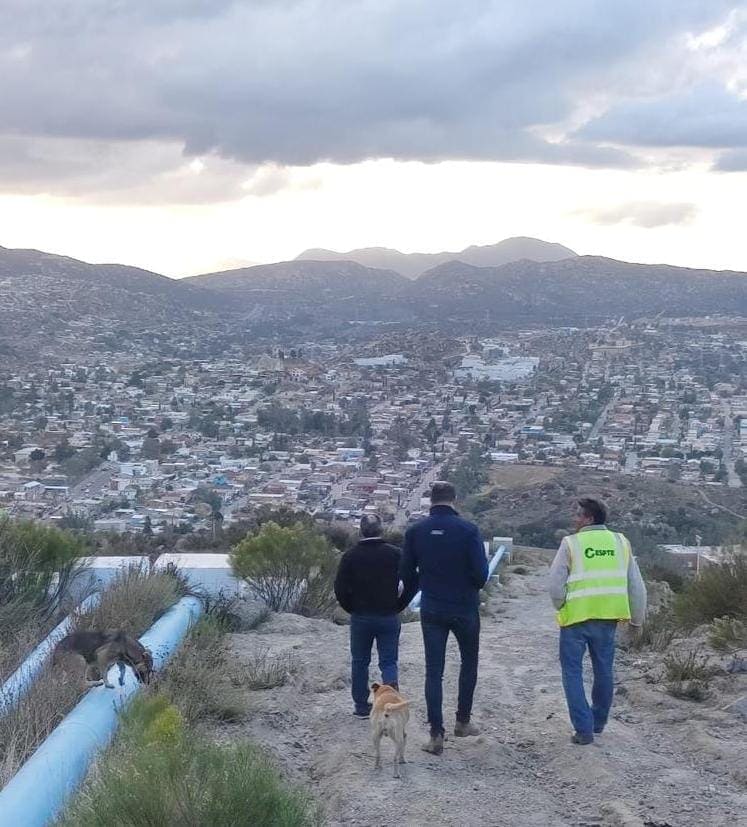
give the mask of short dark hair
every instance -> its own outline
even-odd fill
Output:
[[[382,522],[380,516],[377,514],[364,514],[360,521],[360,532],[362,537],[369,538],[380,537],[382,533]]]
[[[598,525],[602,525],[606,523],[607,517],[607,509],[603,502],[599,500],[591,498],[582,498],[578,500],[578,506],[585,515],[593,520],[593,524]]]
[[[431,503],[453,503],[456,499],[456,490],[453,484],[447,481],[436,481],[431,485],[430,497]]]

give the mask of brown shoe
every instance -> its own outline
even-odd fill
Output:
[[[470,722],[461,722],[457,721],[455,725],[454,734],[457,737],[465,737],[476,736],[480,734],[479,728],[474,724]]]
[[[422,750],[433,755],[441,755],[443,751],[444,739],[444,735],[431,735],[431,736],[428,742],[422,746]]]

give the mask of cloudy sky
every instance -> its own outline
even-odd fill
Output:
[[[747,183],[747,0],[348,0],[0,0],[0,246],[34,247],[94,261],[120,261],[176,276],[293,257],[307,247],[391,246],[407,251],[455,250],[516,235],[534,235],[590,253],[627,259],[747,270],[744,218]]]

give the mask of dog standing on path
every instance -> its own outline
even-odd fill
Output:
[[[85,662],[85,680],[94,686],[103,684],[108,688],[115,688],[108,681],[108,669],[115,663],[119,666],[119,684],[123,686],[125,665],[131,666],[138,681],[142,683],[148,683],[153,669],[152,653],[136,639],[120,631],[111,633],[92,631],[70,633],[60,640],[54,650],[53,663],[57,663],[66,655],[70,654],[82,657]],[[98,671],[98,680],[92,679],[91,673],[94,668]]]
[[[371,726],[373,742],[375,750],[375,768],[381,768],[380,746],[382,737],[387,736],[393,741],[395,747],[394,760],[394,778],[400,778],[399,764],[405,764],[406,726],[409,719],[409,702],[392,686],[375,683],[371,687],[374,701],[371,713]]]

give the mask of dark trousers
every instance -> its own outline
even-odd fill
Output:
[[[470,720],[478,671],[480,620],[479,614],[476,610],[468,614],[446,614],[421,611],[421,624],[424,643],[426,667],[425,692],[428,718],[431,735],[444,734],[442,703],[443,699],[442,683],[446,649],[449,632],[453,633],[458,643],[461,659],[456,720],[466,723]]]
[[[369,668],[373,643],[376,642],[381,680],[384,684],[398,684],[398,649],[401,623],[398,615],[372,615],[352,614],[350,625],[350,645],[352,660],[352,695],[356,711],[364,712],[369,710]]]
[[[617,620],[589,620],[560,629],[559,651],[563,684],[571,722],[576,732],[586,735],[602,731],[607,722],[613,698],[614,686],[614,663]],[[590,707],[586,696],[583,679],[583,659],[588,648],[593,672],[592,703]]]

